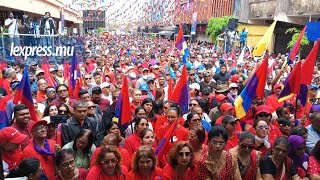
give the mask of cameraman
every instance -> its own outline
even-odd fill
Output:
[[[5,28],[8,28],[8,32],[10,35],[9,34],[10,40],[10,47],[14,42],[14,46],[20,46],[20,42],[19,31],[18,31],[20,27],[18,22],[18,18],[14,19],[14,16],[12,12],[9,12],[8,15],[8,19],[5,20]]]
[[[56,28],[53,19],[49,16],[51,16],[50,12],[45,12],[45,16],[40,20],[40,34],[43,35],[52,35],[56,34]],[[53,37],[47,36],[45,36],[41,38],[42,40],[43,46],[47,46],[48,47],[53,45]]]
[[[29,19],[27,15],[22,16],[24,17],[24,25],[25,29],[24,27],[25,32],[23,33],[32,35],[34,36],[26,36],[24,40],[25,46],[35,46],[35,36],[34,38],[35,32],[35,22],[34,24],[33,19],[31,16]]]

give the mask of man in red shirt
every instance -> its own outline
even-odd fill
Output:
[[[3,79],[1,86],[2,87],[6,89],[8,95],[11,95],[10,87],[10,83],[16,78],[16,73],[14,69],[13,68],[9,68],[5,70],[4,77],[6,79]]]
[[[130,106],[131,114],[134,115],[135,113],[136,106],[137,107],[141,105],[141,100],[142,94],[140,90],[138,89],[133,89],[132,93],[131,94],[132,100],[130,104]]]
[[[47,99],[46,93],[46,89],[48,85],[47,84],[46,80],[42,79],[39,79],[37,83],[38,85],[38,91],[36,97],[37,102],[40,103],[46,99]]]
[[[229,115],[233,116],[234,114],[234,109],[231,103],[223,103],[220,108],[221,108],[222,116],[220,116],[217,120],[215,124],[217,125],[218,124],[222,124],[222,120],[225,116]],[[236,126],[236,132],[242,132],[242,129],[240,123],[237,123]]]
[[[4,169],[4,171],[8,173],[12,170],[18,167],[18,166],[23,159],[22,156],[22,151],[20,147],[22,143],[27,137],[26,135],[22,134],[16,129],[12,127],[7,127],[0,130],[0,141],[2,148],[2,157]]]
[[[26,105],[22,104],[20,104],[14,107],[14,119],[15,119],[14,123],[10,126],[16,129],[22,134],[26,135],[27,137],[23,143],[22,144],[22,149],[23,149],[29,144],[29,140],[31,139],[30,131],[30,127],[35,123],[33,120],[30,120],[30,113],[29,109]]]
[[[54,163],[54,154],[61,149],[60,145],[56,144],[55,144],[54,140],[47,139],[47,127],[48,129],[47,121],[43,120],[41,120],[37,122],[31,127],[31,133],[33,138],[31,142],[29,144],[23,151],[23,158],[37,158],[40,162],[43,168],[43,170],[46,175],[49,179],[54,179],[55,166]]]
[[[282,89],[280,84],[276,84],[275,86],[274,84],[273,90],[273,94],[267,97],[266,100],[266,105],[270,106],[271,108],[272,106],[273,111],[271,112],[273,112],[279,107],[284,105],[284,102],[278,102],[278,96],[280,95],[281,89]]]
[[[236,118],[231,115],[225,115],[222,120],[222,124],[226,130],[228,135],[228,140],[225,149],[227,151],[232,148],[237,146],[238,144],[238,136],[236,132],[235,133],[236,128],[236,125],[239,124],[239,119]]]

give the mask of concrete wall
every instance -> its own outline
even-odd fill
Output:
[[[45,12],[50,12],[52,17],[56,18],[60,18],[60,10],[62,6],[63,8],[63,0],[1,0],[0,2],[0,6],[2,6],[22,11],[30,12],[35,14],[44,15]],[[67,7],[64,11],[64,14],[65,20],[70,21],[76,23],[80,23],[81,21],[77,19],[77,13],[71,9]]]

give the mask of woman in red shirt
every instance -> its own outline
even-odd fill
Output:
[[[191,146],[192,146],[194,159],[195,162],[198,162],[201,158],[203,154],[207,149],[207,145],[205,144],[206,136],[207,138],[204,128],[200,127],[194,127],[189,129],[188,138],[188,140]]]
[[[141,131],[142,131],[150,126],[149,125],[147,119],[143,117],[139,118],[134,118],[135,125],[134,130],[135,128],[135,132],[129,136],[128,137],[125,141],[124,146],[124,147],[129,153],[131,156],[142,144],[141,145],[140,135]]]
[[[183,180],[194,180],[197,175],[197,169],[194,163],[194,158],[195,158],[192,152],[192,148],[191,147],[187,141],[181,141],[174,145],[174,147],[170,150],[169,157],[169,163],[164,167],[163,172],[163,179],[166,180],[172,180],[176,179]]]
[[[262,157],[270,150],[273,143],[273,142],[269,140],[268,134],[270,133],[269,126],[264,120],[255,120],[253,127],[254,127],[256,133],[255,138],[255,150],[262,152],[260,153],[261,157]]]
[[[153,151],[151,147],[145,146],[141,146],[136,153],[133,159],[133,170],[130,171],[127,175],[127,179],[130,180],[157,180],[161,179],[162,174],[162,170],[160,168],[156,167],[156,158]]]
[[[58,175],[55,176],[55,180],[62,180],[66,179],[79,180],[85,180],[88,174],[88,170],[83,168],[77,168],[76,166],[74,154],[72,150],[70,149],[64,149],[62,150],[57,152],[55,156],[55,163],[58,171]]]
[[[93,166],[90,170],[88,175],[86,179],[89,180],[99,179],[102,180],[125,180],[125,175],[127,172],[127,168],[123,166],[120,165],[121,160],[121,156],[119,151],[117,147],[115,146],[104,146],[100,152],[97,159],[96,160],[95,166]]]
[[[142,102],[141,106],[144,107],[144,108],[146,112],[146,117],[149,123],[150,122],[151,122],[153,129],[155,126],[155,124],[157,120],[156,116],[154,112],[154,101],[150,98],[145,98]]]
[[[308,169],[307,173],[310,180],[313,180],[320,179],[320,141],[318,141],[312,150],[311,155],[309,159]]]

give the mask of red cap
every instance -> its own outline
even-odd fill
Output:
[[[22,134],[16,129],[12,127],[7,127],[0,130],[0,140],[2,143],[7,142],[9,142],[15,144],[21,144],[27,137],[27,135]]]
[[[232,104],[228,103],[224,103],[222,104],[220,109],[222,110],[220,111],[227,111],[232,109],[233,108]]]
[[[273,88],[273,90],[276,90],[277,88],[281,88],[281,85],[279,84],[275,84]]]
[[[260,113],[264,112],[270,114],[271,114],[272,110],[272,107],[271,107],[267,105],[261,105],[259,106],[258,106],[256,110],[257,110],[257,114],[256,112],[257,115]]]
[[[48,124],[49,123],[45,120],[41,120],[36,122],[31,126],[30,130],[32,131],[34,127],[38,126],[39,125],[43,125],[47,126]]]
[[[235,76],[234,74],[231,78],[231,82],[233,83],[236,83],[238,81],[239,77],[236,73]]]
[[[216,96],[216,100],[218,101],[222,101],[226,99],[228,97],[222,94],[220,94]]]

